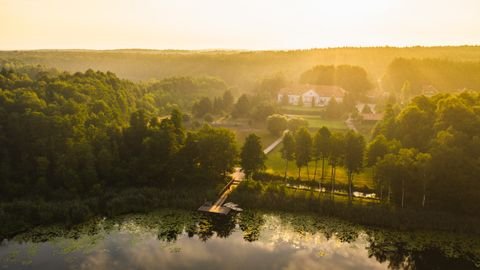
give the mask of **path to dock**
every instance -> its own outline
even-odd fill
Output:
[[[285,130],[282,134],[282,136],[275,141],[273,143],[263,150],[264,154],[268,154],[278,146],[283,140],[283,138],[288,131],[289,130]]]
[[[222,190],[220,193],[220,196],[214,204],[210,205],[203,204],[198,210],[199,211],[219,214],[223,214],[225,215],[229,213],[231,209],[223,206],[226,200],[233,190],[245,179],[245,175],[240,167],[235,167],[234,171],[231,175],[232,179]],[[270,153],[274,149],[282,142],[284,136],[289,130],[285,130],[282,134],[282,136],[262,151],[266,154]]]

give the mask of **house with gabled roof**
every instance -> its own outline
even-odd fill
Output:
[[[322,107],[328,105],[332,98],[334,98],[336,102],[342,102],[346,92],[343,88],[337,86],[329,85],[316,85],[304,84],[302,85],[292,85],[284,88],[280,90],[277,99],[277,103],[286,103],[292,105],[298,105],[301,103],[305,106],[312,106]]]

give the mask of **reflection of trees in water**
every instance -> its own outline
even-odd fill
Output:
[[[429,239],[425,242],[426,239],[415,239],[412,234],[407,242],[404,238],[396,234],[386,233],[379,231],[367,232],[369,234],[368,239],[369,245],[368,249],[369,257],[374,257],[377,261],[382,263],[387,262],[390,269],[477,269],[474,264],[475,258],[471,257],[469,259],[470,254],[463,252],[452,256],[447,256],[446,251],[449,247],[444,246],[438,243],[426,243],[435,239]]]
[[[217,236],[222,238],[226,238],[231,235],[231,234],[235,228],[236,223],[235,220],[235,215],[223,215],[207,214],[203,214],[200,218],[197,227],[197,233],[199,237],[203,242],[211,238],[215,232]]]
[[[206,241],[213,236],[214,232],[213,231],[213,224],[210,219],[209,215],[202,215],[197,225],[197,234],[200,240],[201,239],[202,241]]]
[[[185,220],[181,218],[178,214],[173,213],[171,214],[166,215],[161,219],[159,227],[158,228],[157,238],[160,240],[168,242],[173,242],[177,240],[178,235],[182,234],[184,228],[186,224],[185,225]]]
[[[178,236],[185,231],[189,237],[198,236],[202,241],[206,241],[212,237],[216,233],[217,237],[225,238],[231,235],[231,234],[235,228],[236,223],[235,219],[235,215],[228,215],[198,214],[189,213],[188,215],[172,213],[170,214],[164,215],[160,218],[158,228],[158,239],[164,241],[169,242],[176,241]]]
[[[235,228],[236,224],[236,214],[231,214],[229,215],[222,216],[218,215],[212,216],[213,225],[213,229],[217,234],[218,237],[222,238],[226,238],[231,235],[231,234]]]
[[[480,264],[480,243],[476,237],[430,232],[410,233],[376,229],[365,229],[364,227],[329,218],[316,217],[307,215],[279,214],[275,222],[290,225],[290,230],[303,235],[307,233],[321,233],[328,239],[334,237],[342,242],[351,243],[358,239],[360,234],[366,234],[368,254],[379,262],[388,264],[390,269],[475,269],[474,261]],[[266,220],[263,214],[255,211],[247,211],[237,214],[223,216],[171,210],[144,215],[129,215],[106,220],[96,219],[68,228],[60,226],[39,227],[17,236],[13,239],[20,242],[48,242],[59,238],[72,239],[82,239],[88,242],[90,246],[103,239],[107,233],[115,231],[126,231],[135,234],[156,233],[159,240],[167,242],[175,242],[184,231],[190,237],[197,235],[201,241],[206,241],[215,235],[222,238],[226,238],[230,236],[238,223],[242,231],[244,240],[251,242],[258,240]]]
[[[391,241],[384,238],[377,239],[373,237],[369,237],[369,244],[368,251],[369,257],[375,257],[376,260],[381,263],[388,262],[389,269],[396,269],[405,268],[404,264],[407,256],[404,243]]]
[[[433,249],[431,248],[420,251],[412,251],[407,259],[407,263],[410,269],[460,269],[464,270],[473,269],[477,269],[472,261],[473,260],[467,260],[460,258],[448,257],[443,254],[439,249]],[[480,265],[477,266],[480,268]]]
[[[241,213],[238,220],[239,224],[240,227],[243,232],[243,238],[247,241],[251,242],[255,241],[259,239],[261,226],[265,223],[265,218],[264,220],[263,215],[257,212],[246,211],[246,212]]]

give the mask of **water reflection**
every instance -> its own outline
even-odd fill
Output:
[[[225,216],[209,215],[180,211],[165,210],[157,213],[146,215],[133,215],[112,219],[99,219],[68,229],[60,227],[39,228],[4,242],[0,246],[0,267],[11,269],[39,268],[60,269],[66,268],[83,269],[244,269],[388,269],[474,269],[479,260],[480,242],[475,239],[455,235],[423,232],[419,233],[404,233],[364,228],[333,219],[304,215],[270,214],[251,212]]]

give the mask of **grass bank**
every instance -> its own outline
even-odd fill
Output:
[[[216,198],[218,191],[214,188],[203,187],[191,188],[182,188],[172,189],[145,187],[147,188],[130,188],[122,190],[112,190],[105,192],[102,196],[87,198],[66,200],[47,201],[39,199],[27,199],[0,203],[0,240],[27,230],[40,225],[63,224],[70,226],[86,221],[97,216],[103,217],[104,216],[111,217],[131,213],[143,213],[163,208],[178,208],[182,209],[195,210],[206,200]]]
[[[480,234],[480,219],[476,217],[459,216],[450,213],[408,209],[399,209],[392,206],[381,204],[377,202],[355,199],[351,205],[347,200],[335,195],[334,200],[327,194],[320,196],[318,192],[302,190],[292,190],[281,184],[275,182],[263,183],[259,181],[249,180],[240,184],[232,194],[229,200],[233,201],[246,209],[259,209],[271,211],[304,212],[311,212],[322,216],[337,217],[352,222],[368,226],[383,227],[399,230],[436,230],[456,232]]]

